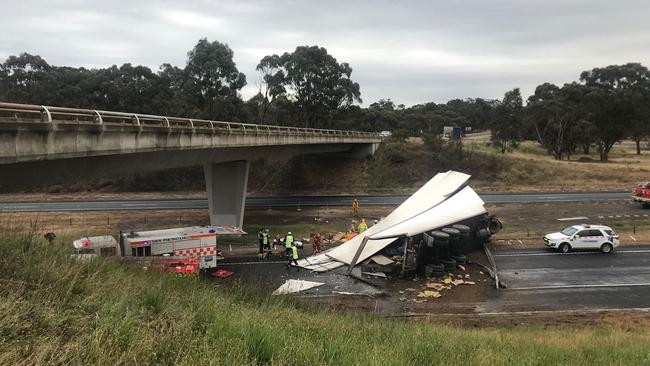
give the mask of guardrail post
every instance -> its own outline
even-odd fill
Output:
[[[46,117],[41,119],[46,119],[42,122],[52,123],[52,116],[49,110],[46,106],[41,106],[42,110],[44,113],[45,114],[41,117]]]

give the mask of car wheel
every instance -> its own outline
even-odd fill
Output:
[[[612,252],[613,250],[613,246],[609,243],[604,243],[600,248],[602,253],[608,254]]]
[[[568,253],[569,252],[571,248],[569,244],[567,243],[562,243],[558,248],[560,252],[564,253]]]

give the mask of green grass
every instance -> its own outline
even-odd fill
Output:
[[[67,244],[48,245],[28,234],[0,234],[0,365],[88,365],[358,365],[426,365],[439,364],[462,365],[615,365],[646,364],[650,362],[649,333],[643,329],[633,332],[615,328],[551,329],[524,327],[501,329],[475,329],[457,328],[429,322],[408,322],[324,310],[283,297],[271,297],[246,288],[225,286],[185,277],[176,277],[126,268],[107,259],[84,263],[70,259]]]

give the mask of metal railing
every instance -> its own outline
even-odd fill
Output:
[[[111,126],[133,126],[141,130],[145,128],[164,128],[170,130],[188,130],[195,133],[208,133],[254,135],[286,135],[317,136],[352,137],[375,139],[380,140],[379,133],[356,131],[304,128],[253,124],[186,118],[97,110],[35,105],[0,102],[0,122],[15,122],[57,124],[65,124],[70,123],[96,125],[100,127]]]

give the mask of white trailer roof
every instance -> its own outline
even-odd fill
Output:
[[[330,270],[352,262],[365,236],[372,240],[368,241],[357,261],[359,263],[374,255],[391,243],[400,236],[412,236],[461,221],[485,213],[484,203],[472,189],[466,186],[470,176],[461,172],[449,171],[435,176],[384,219],[364,232],[344,243],[321,254],[309,257],[299,261],[300,266],[317,272]]]
[[[339,262],[350,264],[357,250],[365,236],[371,236],[405,221],[413,218],[439,204],[465,186],[471,175],[453,171],[448,171],[436,175],[385,218],[365,231],[339,246],[325,253],[329,257]],[[368,242],[365,247],[358,260],[360,262],[370,257],[394,241],[396,237],[379,240],[373,240]]]

